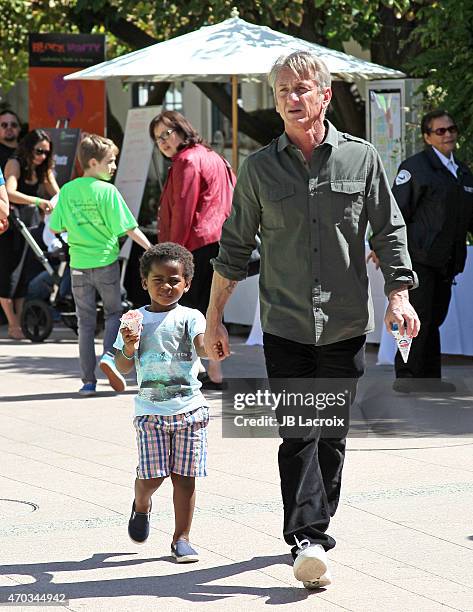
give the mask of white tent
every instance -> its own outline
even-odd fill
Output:
[[[68,75],[65,79],[103,80],[114,77],[120,77],[127,81],[176,81],[181,80],[223,82],[232,81],[233,113],[233,160],[236,167],[237,153],[237,117],[236,96],[238,79],[249,81],[261,81],[265,79],[273,63],[279,56],[295,51],[306,50],[312,52],[324,60],[334,78],[351,81],[355,78],[373,79],[388,78],[401,78],[405,76],[402,72],[371,63],[353,56],[275,31],[267,27],[251,24],[235,16],[216,25],[205,26],[195,31],[139,50]]]

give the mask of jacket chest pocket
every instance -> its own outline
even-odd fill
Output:
[[[365,181],[351,181],[337,180],[330,183],[332,219],[335,224],[340,225],[349,226],[353,228],[357,228],[364,204]]]
[[[288,207],[295,192],[295,187],[292,185],[275,185],[275,186],[262,189],[261,202],[262,206],[261,221],[262,228],[267,229],[283,229],[286,227],[285,216],[287,213],[284,209]]]

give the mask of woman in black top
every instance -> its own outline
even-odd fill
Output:
[[[20,142],[14,156],[8,160],[4,171],[6,186],[10,202],[14,209],[13,213],[19,216],[29,228],[40,221],[39,208],[48,214],[51,209],[49,200],[42,196],[51,197],[60,191],[53,173],[52,144],[50,137],[44,130],[37,129],[29,132]],[[25,274],[21,275],[16,283],[13,274],[21,260],[24,247],[24,239],[11,222],[9,229],[0,236],[0,260],[2,264],[0,271],[0,304],[4,311],[8,322],[8,335],[14,339],[23,339],[20,323],[22,307],[26,290]]]

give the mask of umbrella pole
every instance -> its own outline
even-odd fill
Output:
[[[237,103],[238,93],[238,78],[235,74],[231,77],[232,91],[232,161],[233,169],[237,174],[239,161],[238,158],[238,107]]]

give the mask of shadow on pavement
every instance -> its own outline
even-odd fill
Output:
[[[24,402],[67,399],[79,399],[83,401],[92,402],[94,399],[108,397],[113,397],[125,395],[136,395],[136,389],[129,389],[118,394],[116,391],[97,391],[95,395],[91,396],[80,396],[76,391],[51,393],[8,396],[0,396],[0,402],[4,401],[7,402]]]
[[[245,561],[202,569],[192,569],[195,565],[189,566],[188,572],[180,565],[181,570],[175,574],[117,579],[81,581],[76,583],[53,581],[53,572],[75,572],[95,569],[132,566],[151,562],[171,560],[171,557],[109,561],[109,557],[128,556],[135,553],[102,553],[81,561],[51,562],[40,564],[24,564],[0,566],[0,575],[17,575],[30,576],[35,579],[35,583],[23,585],[0,587],[0,602],[6,602],[10,593],[20,594],[45,593],[53,595],[64,594],[67,600],[72,600],[103,597],[146,596],[160,598],[177,598],[193,602],[215,601],[241,595],[247,595],[267,598],[266,604],[275,605],[288,604],[306,599],[310,593],[303,588],[287,586],[275,587],[260,587],[244,584],[223,586],[210,583],[232,576],[262,569],[279,564],[289,564],[290,558],[288,554],[253,558]]]
[[[77,383],[77,390],[81,386],[78,355],[67,357],[51,357],[43,355],[34,356],[28,355],[23,356],[0,356],[0,371],[3,380],[7,380],[8,372],[20,372],[25,375],[55,375],[60,378],[65,379],[76,379]],[[75,391],[70,392],[44,393],[9,396],[0,396],[0,401],[6,401],[14,402],[56,399],[66,399],[79,397]],[[118,395],[113,391],[104,391],[98,390],[94,397],[104,397]],[[136,379],[133,373],[125,377],[129,385],[136,385]],[[107,384],[105,377],[97,370],[99,384],[103,383]],[[123,394],[136,394],[136,390],[130,389]],[[97,365],[99,360],[98,356]]]
[[[78,356],[64,357],[51,357],[43,355],[33,356],[35,355],[27,355],[23,356],[4,356],[0,357],[0,371],[8,371],[21,372],[25,374],[59,374],[65,377],[77,377],[79,373],[79,361]]]
[[[356,400],[351,412],[349,437],[364,437],[368,436],[405,438],[414,437],[448,437],[452,436],[469,437],[473,436],[473,392],[471,379],[450,376],[449,381],[454,383],[457,389],[453,394],[438,393],[433,390],[429,392],[405,394],[394,392],[385,380],[367,376],[360,381]]]

